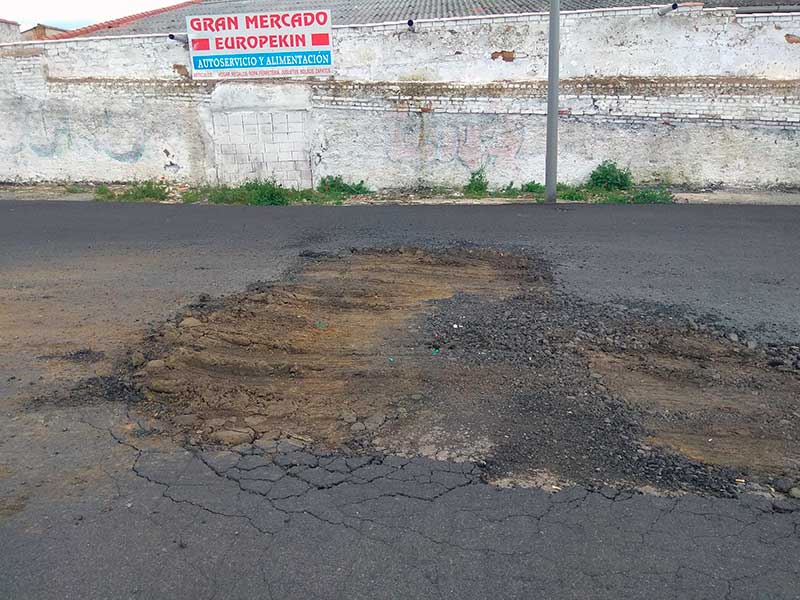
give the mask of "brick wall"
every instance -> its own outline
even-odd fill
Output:
[[[546,112],[546,14],[419,21],[413,33],[403,23],[335,28],[336,79],[314,81],[192,82],[187,49],[163,34],[0,45],[0,120],[8,124],[0,134],[0,180],[118,180],[166,177],[182,181],[236,183],[249,179],[272,177],[284,185],[307,187],[323,176],[342,174],[377,187],[463,183],[473,168],[484,166],[493,185],[540,178],[543,165],[543,125]],[[737,186],[800,185],[798,134],[800,126],[800,44],[788,42],[800,33],[800,14],[737,16],[733,11],[684,8],[666,17],[657,17],[653,8],[573,12],[564,14],[561,101],[563,180],[578,181],[603,159],[614,158],[643,178],[661,176],[692,185],[726,183]]]
[[[790,129],[800,129],[800,85],[794,81],[767,82],[758,79],[694,78],[649,79],[637,78],[616,79],[585,78],[561,81],[561,117],[592,117],[625,121],[653,120],[666,125],[676,122],[751,122],[758,125],[772,125]],[[314,86],[313,104],[315,108],[352,110],[439,113],[473,113],[546,115],[546,85],[542,82],[516,82],[499,85],[442,85],[434,83],[394,84],[349,83],[322,83]]]
[[[256,179],[273,179],[285,186],[295,188],[307,188],[313,186],[309,153],[307,112],[299,110],[284,112],[250,111],[219,113],[213,115],[216,174],[219,181],[227,183],[239,183]]]

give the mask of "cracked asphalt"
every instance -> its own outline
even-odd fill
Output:
[[[416,458],[327,454],[285,441],[230,450],[190,452],[153,433],[153,425],[122,404],[97,403],[83,406],[29,405],[28,399],[105,369],[103,362],[55,368],[39,357],[54,354],[49,331],[58,332],[57,353],[89,348],[112,359],[152,323],[164,319],[200,294],[230,294],[255,281],[270,281],[296,265],[299,253],[398,244],[440,246],[457,243],[530,248],[551,263],[564,289],[594,300],[632,299],[681,305],[698,315],[711,313],[754,338],[796,342],[800,337],[796,306],[800,291],[800,209],[777,207],[550,207],[532,206],[472,207],[258,208],[5,202],[0,203],[0,315],[0,535],[0,598],[537,598],[800,598],[800,503],[787,498],[747,495],[732,499],[687,495],[669,497],[614,490],[505,488],[487,485],[473,466]],[[29,317],[37,338],[19,328]]]

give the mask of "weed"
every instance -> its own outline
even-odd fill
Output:
[[[170,193],[170,189],[168,183],[161,181],[146,181],[132,184],[121,191],[117,192],[112,191],[107,185],[99,185],[95,190],[95,196],[98,201],[116,201],[127,202],[150,201],[157,201],[168,200]]]
[[[96,199],[100,201],[111,201],[115,199],[115,194],[110,189],[107,185],[101,184],[96,188],[95,193]]]
[[[514,197],[519,196],[521,190],[514,187],[514,182],[512,181],[506,186],[500,190],[498,195],[505,197]]]
[[[670,191],[662,187],[656,188],[647,188],[636,190],[631,197],[631,202],[634,204],[670,204],[674,203],[674,197]]]
[[[558,184],[557,188],[558,192],[558,197],[563,200],[569,201],[582,202],[588,200],[588,194],[585,188],[581,186],[573,186],[565,184]]]
[[[184,203],[193,203],[205,201],[215,204],[236,204],[266,206],[279,206],[299,203],[322,204],[341,204],[344,198],[352,195],[371,193],[364,183],[352,184],[345,183],[340,177],[326,177],[321,182],[317,190],[309,189],[298,190],[284,187],[273,180],[252,181],[236,186],[221,185],[192,188],[183,192],[181,198]]]
[[[629,201],[629,197],[627,194],[616,191],[612,191],[602,194],[597,198],[596,202],[600,204],[627,204]]]
[[[276,205],[289,205],[291,191],[270,180],[265,181],[255,181],[247,182],[239,186],[230,186],[224,185],[203,187],[197,190],[191,190],[183,194],[184,201],[196,201],[196,199],[203,198],[214,204]]]
[[[192,188],[194,189],[189,189],[181,193],[181,201],[186,204],[191,204],[199,202],[204,200],[204,195],[200,189]]]
[[[65,192],[69,194],[77,194],[86,193],[89,191],[87,188],[77,185],[73,184],[65,185]]]
[[[321,179],[317,189],[320,193],[333,198],[344,198],[356,195],[370,194],[371,190],[366,186],[363,180],[355,184],[345,182],[341,176],[326,176]]]
[[[488,181],[485,175],[485,168],[481,168],[471,173],[469,181],[464,188],[465,195],[472,197],[482,197],[486,195],[488,190]]]
[[[524,193],[532,193],[536,194],[545,192],[545,186],[535,181],[524,183],[521,187],[521,191]]]
[[[603,161],[591,174],[589,180],[589,187],[608,190],[626,190],[632,188],[632,177],[630,171],[626,169],[620,169],[614,162],[608,161]]]
[[[162,181],[147,181],[136,183],[118,194],[119,199],[123,201],[142,201],[153,200],[160,201],[168,199],[170,190],[168,184]]]

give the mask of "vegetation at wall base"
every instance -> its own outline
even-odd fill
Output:
[[[534,181],[532,181],[523,184],[520,189],[523,193],[542,194],[545,192],[545,185],[539,183]]]
[[[615,162],[609,161],[603,161],[590,175],[588,183],[588,187],[609,190],[629,190],[633,185],[632,175],[629,170],[619,168]]]
[[[107,185],[102,184],[96,187],[95,196],[98,201],[112,201],[115,199],[115,195],[110,189]]]
[[[192,188],[183,192],[181,198],[184,203],[193,203],[205,201],[214,204],[232,204],[262,206],[278,206],[294,204],[341,204],[344,199],[357,195],[365,195],[371,193],[363,181],[355,184],[345,182],[340,176],[323,178],[316,189],[305,189],[299,190],[284,187],[272,180],[252,181],[236,186],[221,185]]]
[[[223,185],[175,188],[165,181],[146,181],[112,189],[106,185],[98,185],[95,189],[96,199],[103,201],[120,201],[124,202],[178,200],[188,203],[207,202],[213,204],[231,204],[261,206],[282,206],[294,204],[341,204],[349,197],[372,194],[363,181],[356,183],[347,182],[340,176],[327,176],[321,179],[316,189],[295,189],[283,187],[273,180],[250,181],[236,186]],[[675,202],[672,193],[662,185],[635,187],[629,172],[618,168],[614,163],[605,161],[594,170],[586,185],[557,184],[558,198],[563,201],[605,204],[669,204]],[[491,190],[484,169],[472,172],[462,192],[467,198],[512,198],[544,203],[545,186],[535,181],[526,182],[517,187],[512,181],[503,188]],[[443,196],[459,195],[455,189],[431,188],[428,192]],[[72,186],[76,188],[72,193],[85,190]]]
[[[557,195],[559,199],[576,202],[584,202],[590,200],[590,195],[586,187],[582,186],[576,186],[565,184],[557,184]]]
[[[611,191],[601,195],[597,202],[599,204],[628,204],[630,199],[629,195],[621,192]]]
[[[170,188],[169,184],[163,181],[146,181],[132,184],[117,192],[112,191],[107,185],[100,185],[96,188],[95,193],[96,199],[102,201],[136,202],[157,201],[167,200],[170,196]]]
[[[324,196],[332,198],[338,198],[342,199],[357,195],[366,195],[372,193],[365,184],[363,180],[355,184],[345,182],[341,176],[326,176],[321,179],[316,190]]]
[[[470,174],[470,178],[463,191],[466,196],[475,198],[486,197],[489,185],[485,173],[485,168],[482,167],[476,171],[474,171]]]
[[[587,183],[582,185],[557,184],[558,199],[570,202],[581,202],[603,204],[667,204],[674,203],[674,197],[664,184],[647,187],[636,187],[629,170],[620,168],[617,164],[611,161],[604,161],[591,173]],[[483,169],[472,173],[464,191],[466,196],[476,198],[522,198],[529,197],[534,201],[540,203],[544,201],[545,186],[535,181],[525,183],[516,188],[513,182],[498,190],[489,190]]]
[[[655,188],[643,188],[635,191],[632,196],[631,200],[633,204],[669,204],[674,203],[674,197],[670,191],[663,187],[657,187]]]

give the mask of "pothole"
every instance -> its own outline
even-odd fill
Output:
[[[342,257],[308,257],[303,268],[288,282],[263,286],[213,302],[208,298],[160,329],[131,355],[132,368],[125,376],[145,397],[139,409],[160,418],[165,428],[193,444],[266,445],[287,437],[328,449],[381,451],[482,464],[488,478],[496,481],[606,483],[732,493],[740,482],[800,475],[800,452],[795,432],[800,431],[800,348],[789,346],[764,348],[694,323],[672,308],[592,303],[559,291],[544,264],[535,258],[488,250],[411,250],[355,252]]]
[[[438,349],[424,342],[419,335],[419,317],[433,308],[431,302],[466,293],[491,301],[518,294],[539,278],[527,259],[489,252],[462,252],[433,255],[421,251],[357,253],[345,258],[318,258],[310,262],[293,283],[271,286],[232,297],[216,310],[195,312],[177,325],[164,327],[146,353],[150,359],[139,375],[151,403],[202,442],[240,443],[262,437],[291,436],[310,439],[330,447],[356,446],[423,406],[430,393],[421,371],[438,370],[442,362]]]

